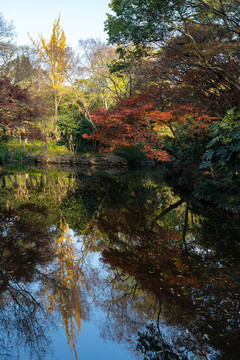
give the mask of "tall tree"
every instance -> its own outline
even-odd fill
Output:
[[[12,43],[12,42],[14,35],[14,27],[12,22],[8,22],[4,17],[2,13],[0,13],[0,72],[2,73],[3,66],[11,59],[15,52],[16,48]]]
[[[26,46],[20,46],[17,50],[13,59],[12,59],[5,64],[3,71],[6,76],[11,78],[13,83],[16,85],[17,84],[24,88],[29,88],[33,85],[39,82],[38,76],[39,72],[36,54],[35,55],[35,51],[32,47]]]
[[[96,107],[96,105],[104,107],[106,110],[118,100],[132,95],[133,85],[136,75],[136,67],[139,67],[138,57],[135,51],[134,54],[134,58],[128,48],[129,47],[121,48],[117,48],[106,44],[96,39],[88,39],[86,40],[80,40],[79,45],[80,49],[83,54],[80,60],[80,69],[87,77],[87,81],[85,82],[87,89],[90,93],[93,106]]]
[[[110,43],[125,44],[131,42],[135,44],[145,44],[149,43],[162,44],[173,36],[179,35],[183,35],[188,38],[190,44],[191,50],[195,55],[195,63],[198,67],[209,71],[225,81],[227,85],[239,91],[240,87],[239,73],[232,72],[217,63],[214,56],[213,61],[207,56],[205,51],[196,38],[199,31],[203,31],[205,27],[215,40],[215,44],[212,42],[214,52],[219,54],[218,58],[225,57],[239,65],[239,59],[236,59],[236,48],[239,55],[239,33],[240,27],[239,0],[217,0],[213,1],[205,0],[176,0],[178,1],[152,0],[146,2],[142,0],[135,0],[131,1],[121,0],[111,0],[110,7],[115,14],[109,14],[105,26],[106,30],[108,31]],[[197,25],[201,25],[203,29],[196,32],[192,31]],[[227,42],[228,45],[227,50],[222,51]]]
[[[39,37],[39,43],[35,42],[30,36],[30,38],[35,46],[42,60],[46,66],[48,71],[48,78],[51,86],[54,91],[54,112],[56,118],[58,114],[58,109],[61,98],[62,91],[64,86],[64,82],[66,78],[66,73],[70,66],[72,62],[72,55],[69,49],[66,44],[66,37],[64,31],[60,25],[60,16],[54,21],[52,33],[50,40],[46,40],[41,34]]]

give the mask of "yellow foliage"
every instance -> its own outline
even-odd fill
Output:
[[[83,284],[86,287],[77,258],[77,249],[75,248],[74,241],[75,241],[70,232],[67,223],[61,219],[60,222],[60,233],[55,242],[56,266],[55,274],[56,283],[56,287],[52,288],[45,287],[43,297],[48,309],[49,318],[54,310],[60,312],[62,319],[62,323],[64,326],[70,348],[74,353],[77,360],[76,344],[77,342],[77,336],[79,335],[81,328],[82,313],[81,308],[81,297],[80,290]]]
[[[60,15],[57,20],[56,19],[54,23],[51,37],[49,41],[45,40],[41,34],[40,37],[40,47],[39,49],[43,58],[45,62],[49,67],[49,77],[53,88],[58,90],[61,89],[65,76],[66,71],[68,70],[71,64],[72,60],[68,53],[66,43],[66,37],[64,32],[60,26]]]
[[[40,33],[39,38],[39,43],[36,42],[29,36],[31,40],[35,46],[39,54],[40,58],[44,63],[47,68],[48,73],[48,77],[51,85],[55,92],[55,117],[57,113],[60,100],[64,87],[64,82],[66,78],[66,74],[70,67],[73,60],[73,56],[70,53],[69,49],[66,44],[66,37],[64,31],[60,25],[60,15],[54,22],[51,36],[50,40],[46,40]]]

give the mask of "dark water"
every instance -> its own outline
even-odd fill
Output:
[[[164,170],[126,172],[121,174],[92,174],[85,172],[31,169],[27,171],[3,170],[0,177],[0,359],[51,359],[118,360],[141,359],[150,360],[201,359],[238,360],[240,356],[240,330],[239,301],[240,271],[239,267],[240,247],[240,225],[239,218],[214,209],[191,198],[177,194],[164,180]]]

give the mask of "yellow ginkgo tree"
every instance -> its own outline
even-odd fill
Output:
[[[73,58],[72,54],[66,44],[66,37],[64,31],[60,25],[60,14],[59,17],[54,21],[53,28],[50,40],[45,39],[40,33],[38,42],[34,41],[30,36],[30,38],[39,54],[39,55],[45,66],[47,70],[48,77],[50,85],[54,91],[54,110],[55,118],[57,118],[59,105],[64,88],[64,83],[66,79],[66,74],[71,65]]]

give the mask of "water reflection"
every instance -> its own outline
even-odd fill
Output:
[[[14,358],[13,351],[19,342],[29,349],[31,358],[44,358],[47,349],[51,350],[51,333],[59,326],[65,329],[69,347],[76,359],[81,352],[77,347],[83,320],[94,318],[96,313],[101,311],[101,336],[126,345],[130,352],[129,358],[160,359],[238,359],[240,351],[239,290],[239,256],[240,250],[239,219],[197,202],[189,197],[177,195],[163,180],[164,171],[160,169],[149,173],[141,171],[110,175],[102,174],[92,175],[54,170],[1,173],[0,182],[0,329],[1,335],[0,348],[1,358]],[[100,254],[103,263],[90,261],[94,254]]]

